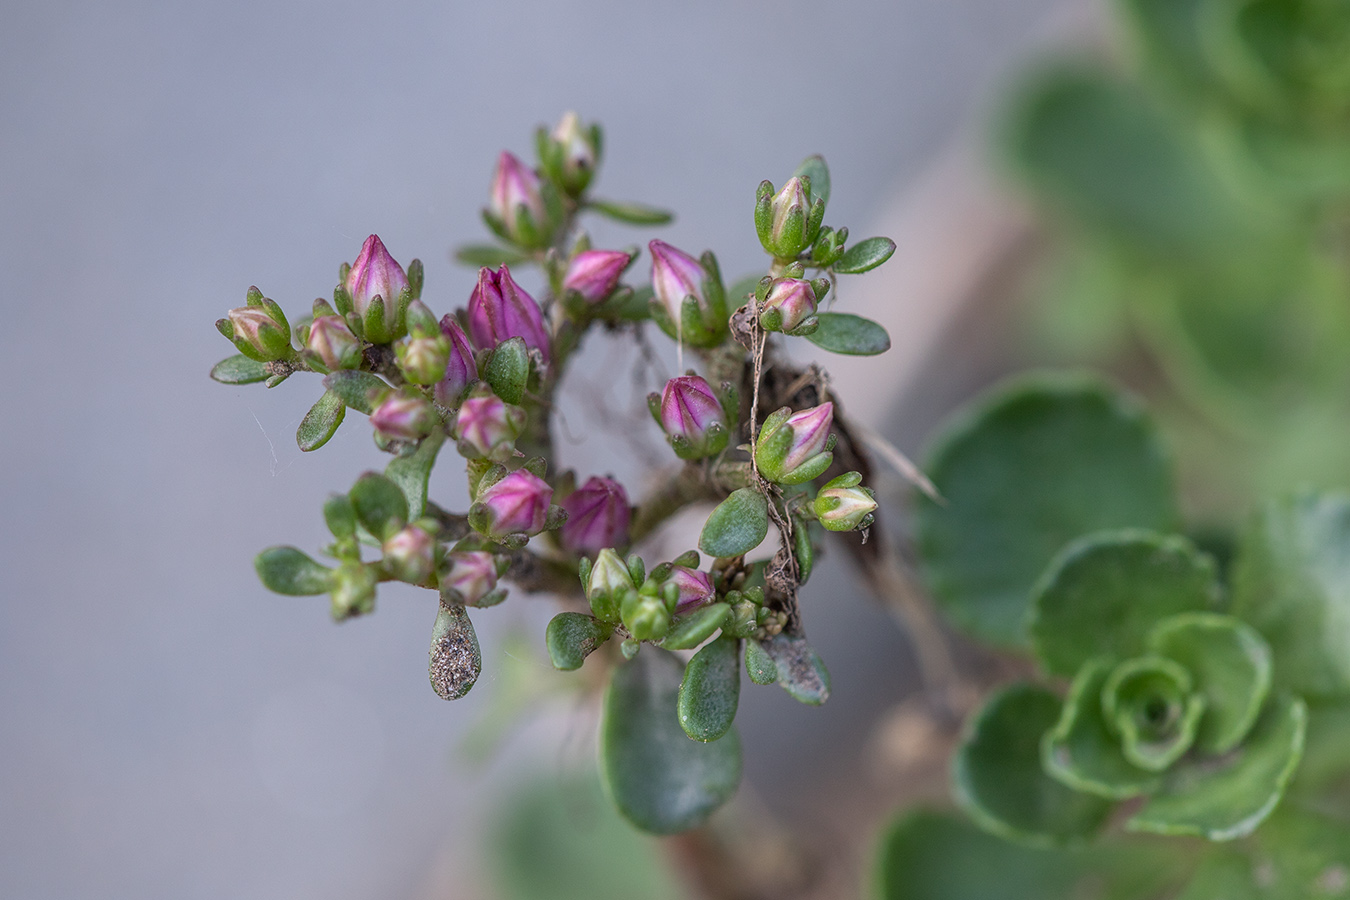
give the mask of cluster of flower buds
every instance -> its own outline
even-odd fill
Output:
[[[803,279],[804,267],[798,262],[788,267],[786,277],[775,278],[766,275],[756,287],[755,297],[759,304],[759,323],[764,330],[798,336],[812,334],[818,327],[816,313],[819,300],[828,294],[830,287],[830,279],[822,277],[810,280]]]
[[[632,511],[626,491],[620,483],[608,477],[593,476],[564,499],[561,505],[567,514],[567,520],[558,531],[559,543],[565,551],[576,556],[596,556],[603,548],[626,548],[629,542],[629,529]]]
[[[810,409],[794,413],[787,406],[771,414],[764,422],[754,449],[754,459],[760,475],[772,482],[785,485],[801,484],[820,476],[830,466],[835,438],[830,432],[833,420],[833,406],[830,401]]]
[[[601,127],[594,123],[584,127],[575,112],[568,111],[551,133],[541,127],[536,133],[537,151],[544,174],[570,197],[579,198],[589,185],[600,162],[603,144]]]
[[[551,182],[542,179],[510,152],[502,152],[491,184],[488,207],[483,210],[483,218],[489,228],[503,240],[528,250],[542,250],[549,246],[563,218],[563,207],[556,189]]]
[[[633,555],[625,562],[613,548],[603,548],[593,564],[583,557],[580,567],[582,583],[593,613],[600,622],[621,623],[635,642],[660,640],[669,633],[674,617],[685,616],[714,600],[715,590],[711,575],[697,569],[699,558],[697,551],[690,551],[671,562],[658,565],[648,574],[640,557]],[[629,655],[636,651],[636,645],[630,643],[624,650]]]
[[[481,550],[453,551],[446,556],[446,567],[438,579],[442,601],[463,606],[487,607],[495,605],[506,598],[506,589],[498,584],[499,580],[505,573],[509,564],[509,559]]]
[[[408,337],[395,345],[398,366],[407,381],[413,384],[428,386],[435,385],[444,380],[452,348],[451,341],[443,332],[434,315],[420,300],[414,300],[409,305],[406,314]]]
[[[474,530],[493,541],[514,548],[523,547],[531,536],[560,527],[566,519],[566,512],[559,506],[551,505],[553,489],[543,478],[546,463],[541,457],[529,461],[520,469],[509,471],[503,465],[496,465],[484,472],[475,487],[475,497],[466,517]]]
[[[652,240],[648,246],[652,261],[651,279],[654,295],[649,307],[653,320],[668,336],[690,346],[705,348],[717,346],[726,338],[729,330],[725,291],[715,256],[709,251],[697,259],[660,240]]]
[[[340,271],[340,283],[334,292],[334,305],[338,313],[342,314],[358,336],[371,343],[388,343],[406,334],[406,320],[409,304],[420,296],[422,280],[422,267],[420,261],[414,259],[407,272],[389,253],[377,235],[372,234],[366,240],[354,264],[343,266]]]
[[[648,405],[652,415],[665,432],[672,448],[681,459],[692,460],[716,455],[726,448],[729,438],[729,425],[722,402],[704,378],[693,374],[669,379],[661,394],[652,393],[648,397]],[[729,385],[724,384],[723,389],[729,405],[735,408],[734,393]]]
[[[874,521],[877,504],[874,493],[871,489],[861,486],[862,476],[859,472],[849,472],[833,479],[823,486],[809,507],[826,529],[838,532],[865,529]]]
[[[809,176],[793,176],[775,194],[773,184],[767,180],[761,183],[756,191],[755,225],[761,243],[765,250],[777,259],[794,260],[816,240],[820,232],[825,209],[824,197],[812,198]]]
[[[452,430],[460,453],[468,459],[488,459],[502,463],[514,455],[514,443],[527,425],[527,412],[520,407],[507,403],[485,386],[475,390],[462,402]]]
[[[241,354],[256,361],[265,362],[290,358],[295,355],[290,338],[290,327],[280,306],[270,299],[264,297],[257,287],[250,287],[246,296],[246,306],[229,310],[227,317],[216,322],[216,327],[228,340],[232,341]]]

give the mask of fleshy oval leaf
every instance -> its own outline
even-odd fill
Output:
[[[680,726],[689,738],[702,742],[717,741],[732,728],[738,704],[740,683],[738,640],[724,636],[705,646],[689,660],[679,690],[677,707]]]
[[[768,685],[773,684],[777,681],[778,673],[777,665],[758,640],[750,638],[745,641],[745,664],[747,673],[751,681],[758,685]]]
[[[881,354],[890,348],[891,342],[887,332],[880,324],[860,316],[846,313],[821,312],[817,314],[818,325],[815,331],[804,337],[824,350],[844,355],[868,356]]]
[[[751,551],[763,541],[768,532],[768,516],[767,503],[763,494],[751,487],[735,490],[713,510],[703,527],[699,541],[699,548],[713,557],[720,558],[734,557]]]
[[[551,661],[556,668],[563,671],[570,671],[580,668],[586,658],[609,638],[613,630],[612,624],[602,622],[589,615],[567,611],[555,615],[546,628],[546,644]]]
[[[397,483],[383,475],[368,471],[358,479],[349,493],[358,522],[377,538],[382,541],[407,524],[409,511],[407,499]]]
[[[210,371],[210,377],[220,383],[239,385],[262,382],[271,376],[265,367],[265,363],[251,359],[241,354],[238,354],[219,361]]]
[[[372,373],[355,370],[339,370],[327,375],[324,380],[325,387],[337,394],[346,406],[368,415],[373,411],[372,397],[375,393],[390,388],[387,383]]]
[[[475,631],[464,606],[441,601],[435,621],[430,651],[429,676],[432,687],[439,696],[446,700],[455,700],[467,694],[481,674],[481,654]]]
[[[1111,659],[1098,659],[1085,664],[1074,679],[1058,721],[1043,739],[1042,761],[1049,774],[1069,787],[1111,799],[1122,799],[1151,792],[1161,784],[1160,776],[1140,768],[1128,760],[1122,752],[1120,740],[1106,720],[1103,712],[1102,691],[1113,667]]]
[[[897,245],[888,237],[872,237],[850,246],[832,268],[837,274],[860,274],[871,270],[885,263],[894,253]]]
[[[760,645],[774,661],[777,672],[777,681],[790,696],[802,703],[817,706],[822,704],[828,699],[830,691],[830,677],[822,659],[805,638],[780,634]]]
[[[297,430],[296,436],[297,444],[301,450],[306,452],[315,450],[327,443],[336,432],[343,420],[346,408],[339,396],[331,389],[325,391],[303,418]]]
[[[305,596],[323,594],[330,590],[332,583],[332,571],[314,560],[297,548],[288,546],[267,548],[255,557],[255,568],[261,581],[268,589],[280,594],[294,596]]]
[[[714,603],[700,608],[674,621],[668,634],[659,645],[668,650],[683,650],[695,648],[714,633],[725,622],[731,607],[725,603]]]
[[[631,201],[624,202],[595,199],[589,199],[585,207],[611,219],[631,225],[661,225],[670,223],[675,218],[671,212]]]

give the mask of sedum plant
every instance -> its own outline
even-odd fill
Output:
[[[728,286],[711,251],[696,256],[655,238],[648,243],[650,282],[626,283],[639,250],[594,248],[580,222],[592,213],[641,227],[664,224],[671,216],[643,205],[603,200],[590,192],[602,155],[602,131],[568,113],[554,130],[539,129],[534,168],[507,152],[499,159],[482,216],[497,242],[460,249],[458,259],[479,268],[464,305],[438,316],[423,299],[424,269],[416,259],[404,267],[376,235],[367,238],[353,262],[340,267],[337,287],[301,318],[255,289],[216,326],[238,351],[211,370],[217,382],[277,386],[296,374],[318,376],[323,389],[295,436],[302,451],[323,447],[353,410],[368,417],[376,446],[391,458],[322,505],[332,538],[319,559],[289,545],[265,549],[255,561],[263,585],[283,595],[326,595],[338,622],[373,612],[380,583],[402,581],[437,595],[429,668],[434,691],[450,701],[469,692],[483,665],[470,613],[502,602],[513,590],[554,593],[565,608],[549,623],[543,640],[557,669],[574,670],[595,654],[607,677],[600,745],[603,782],[620,811],[642,830],[669,834],[696,826],[736,791],[742,765],[734,723],[743,666],[754,684],[779,684],[804,704],[822,704],[829,694],[828,670],[807,639],[799,596],[820,542],[828,533],[868,532],[878,504],[865,484],[869,461],[820,369],[794,367],[779,353],[782,342],[805,339],[830,352],[873,356],[890,346],[884,329],[862,317],[832,310],[841,276],[866,272],[888,260],[895,245],[884,237],[849,244],[848,230],[824,224],[831,184],[824,160],[812,156],[778,189],[765,180],[754,193],[753,226],[767,257],[763,270]],[[670,446],[670,465],[643,497],[602,473],[558,471],[552,441],[554,400],[590,332],[601,330],[640,338],[655,325],[693,366],[650,395],[651,426]],[[694,550],[663,561],[632,550],[672,515],[692,503],[714,503]],[[430,472],[446,456],[463,466],[471,500],[467,510],[448,510],[428,494]],[[777,552],[754,556],[773,525]]]

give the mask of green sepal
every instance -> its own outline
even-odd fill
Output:
[[[358,479],[349,493],[358,522],[377,540],[383,541],[404,527],[408,521],[409,508],[405,494],[394,481],[378,473],[367,472]]]
[[[374,411],[375,406],[374,397],[390,389],[389,385],[379,377],[371,373],[355,370],[340,370],[326,376],[323,383],[327,389],[333,391],[346,406],[368,415]]]
[[[1087,661],[1100,655],[1122,659],[1144,652],[1148,634],[1161,620],[1181,613],[1218,610],[1223,600],[1215,562],[1185,538],[1135,529],[1091,533],[1069,544],[1052,561],[1032,591],[1028,629],[1034,651],[1048,674],[1071,676]]]
[[[1075,678],[1056,724],[1042,739],[1042,760],[1046,771],[1068,787],[1111,799],[1123,799],[1152,792],[1161,784],[1161,776],[1140,768],[1124,757],[1118,738],[1105,718],[1102,703],[1102,691],[1113,667],[1111,659],[1098,659],[1086,663]]]
[[[804,336],[815,345],[827,351],[845,355],[873,356],[889,350],[891,345],[889,336],[883,327],[874,321],[852,314],[842,313],[822,312],[817,314],[817,328],[812,332]]]
[[[708,743],[689,740],[678,723],[677,700],[684,667],[674,655],[651,647],[631,661],[614,669],[603,703],[599,745],[601,775],[606,792],[623,816],[641,830],[657,834],[673,834],[698,826],[734,794],[741,777],[741,750],[739,737],[734,729],[720,740]]]
[[[1018,683],[996,692],[970,722],[953,762],[954,788],[959,802],[981,827],[1008,839],[1043,847],[1079,843],[1099,831],[1109,814],[1112,804],[1103,798],[1072,789],[1049,775],[1042,765],[1042,740],[1060,716],[1061,702],[1051,691],[1028,683]]]
[[[1276,807],[1302,756],[1308,711],[1302,699],[1281,696],[1271,701],[1241,747],[1224,757],[1175,766],[1162,787],[1126,824],[1127,829],[1169,835],[1195,835],[1219,842],[1248,836]]]
[[[723,636],[702,648],[688,662],[678,693],[677,711],[681,728],[693,740],[703,742],[715,741],[726,735],[733,725],[738,703],[740,684],[738,641],[728,636]]]
[[[830,677],[823,661],[805,638],[779,634],[760,645],[774,662],[777,672],[777,681],[790,696],[802,703],[814,706],[822,705],[828,699],[830,691]]]
[[[303,418],[297,430],[296,441],[301,451],[312,451],[324,445],[335,434],[345,415],[345,406],[339,396],[329,388],[315,403]]]
[[[385,468],[385,477],[399,487],[407,501],[408,521],[420,518],[425,511],[427,499],[430,473],[446,437],[443,430],[437,429],[421,440],[413,453],[393,459]]]
[[[587,656],[608,640],[613,632],[613,625],[598,620],[594,617],[574,612],[562,612],[553,617],[546,629],[546,644],[551,661],[556,668],[563,671],[579,669]]]
[[[481,672],[481,653],[474,629],[465,608],[456,604],[448,604],[441,600],[434,626],[430,651],[429,676],[433,689],[444,700],[455,700],[467,694],[476,682]]]
[[[763,180],[756,190],[756,200],[754,212],[754,219],[757,235],[763,246],[768,247],[771,239],[772,221],[772,198],[774,194],[774,186],[769,180]]]
[[[618,202],[593,198],[586,201],[585,207],[613,220],[634,225],[664,225],[673,221],[675,215],[668,211],[634,202]]]
[[[1123,753],[1130,762],[1149,771],[1160,772],[1172,765],[1193,743],[1205,704],[1203,696],[1192,692],[1194,682],[1189,672],[1173,660],[1155,656],[1140,656],[1122,662],[1113,669],[1104,686],[1102,694],[1103,714],[1119,736]]]
[[[1204,613],[1192,613],[1175,616],[1159,623],[1148,636],[1147,645],[1152,652],[1177,661],[1193,675],[1197,691],[1205,698],[1206,709],[1196,737],[1196,749],[1211,754],[1227,753],[1238,745],[1254,724],[1269,693],[1272,680],[1271,653],[1267,644],[1254,629],[1233,617]]]
[[[745,647],[745,665],[747,674],[752,682],[758,685],[767,685],[774,684],[778,678],[778,668],[773,659],[757,639],[748,638],[744,641]]]
[[[277,593],[292,596],[305,596],[322,594],[329,591],[333,582],[332,570],[320,564],[298,549],[290,546],[270,547],[259,553],[254,562],[255,569],[264,586]]]
[[[501,343],[489,353],[483,367],[483,379],[498,397],[509,404],[518,405],[523,401],[530,368],[529,352],[523,338],[513,337]]]
[[[333,536],[341,540],[355,537],[357,521],[354,507],[349,496],[335,493],[329,496],[323,507],[323,513],[326,524]]]
[[[894,241],[885,237],[873,237],[864,240],[848,248],[831,268],[838,274],[860,274],[878,267],[887,261],[893,254],[896,248]]]
[[[703,606],[673,621],[670,630],[660,644],[662,648],[669,650],[683,650],[695,648],[704,641],[723,625],[730,612],[730,605],[719,602]]]
[[[765,496],[753,487],[737,489],[715,508],[704,525],[699,540],[699,548],[715,558],[727,558],[742,555],[757,547],[768,534],[768,508]]]
[[[222,360],[210,369],[210,377],[220,383],[239,385],[255,383],[266,380],[270,375],[264,362],[250,358],[241,353]]]
[[[798,569],[798,585],[804,585],[808,581],[814,565],[815,546],[811,534],[811,522],[801,516],[792,516],[794,554]]]

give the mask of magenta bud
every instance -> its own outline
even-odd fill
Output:
[[[388,572],[399,580],[414,584],[420,584],[426,581],[434,571],[436,541],[427,531],[417,525],[408,525],[383,542],[384,566]]]
[[[563,281],[563,290],[573,290],[580,294],[589,304],[595,304],[604,300],[614,291],[622,274],[631,261],[630,255],[622,251],[600,250],[586,250],[576,255],[572,260]]]
[[[773,482],[790,485],[804,483],[823,473],[833,459],[829,451],[833,444],[831,433],[833,406],[830,401],[810,409],[795,413],[785,408],[774,413],[765,420],[755,447],[754,456],[761,475]]]
[[[247,355],[261,361],[285,358],[291,355],[292,350],[287,326],[280,323],[263,307],[251,305],[229,310],[227,316],[236,346]]]
[[[773,282],[764,301],[760,322],[768,331],[791,332],[816,313],[817,298],[810,281],[794,278],[782,278]]]
[[[678,592],[675,611],[676,615],[684,614],[711,600],[715,593],[710,574],[684,566],[674,566],[665,584],[675,584]]]
[[[356,368],[360,366],[362,359],[362,342],[358,340],[342,318],[336,315],[325,315],[315,318],[310,327],[306,347],[330,370]]]
[[[483,526],[477,530],[496,540],[519,532],[530,536],[545,530],[553,491],[545,481],[526,469],[522,468],[510,473],[482,492],[471,510],[471,520],[481,518]]]
[[[490,349],[513,337],[521,337],[527,346],[540,352],[545,364],[550,360],[550,336],[539,307],[533,298],[516,284],[505,265],[495,272],[486,267],[480,270],[478,283],[471,295],[468,307],[468,329],[474,343],[480,349]]]
[[[697,459],[717,454],[725,448],[729,437],[724,410],[719,400],[705,380],[696,376],[680,376],[670,379],[662,392],[656,414],[659,421],[677,455],[684,459]]]
[[[419,398],[393,392],[372,412],[370,418],[371,423],[380,436],[390,440],[415,441],[430,433],[438,419],[429,402]]]
[[[706,303],[703,283],[708,274],[699,260],[660,240],[652,240],[648,245],[652,260],[651,280],[655,296],[664,306],[673,321],[679,321],[685,296],[693,296],[702,308]]]
[[[372,234],[367,238],[357,259],[348,272],[345,281],[345,287],[351,298],[358,316],[364,319],[372,300],[377,296],[383,298],[386,310],[391,311],[395,309],[403,292],[409,289],[409,281],[403,268],[388,252],[377,235]]]
[[[485,551],[450,552],[447,558],[450,564],[448,572],[441,576],[439,583],[442,593],[453,592],[455,598],[464,606],[475,606],[496,588],[498,579],[497,566],[493,554]]]
[[[440,321],[441,332],[449,342],[450,350],[446,366],[444,379],[435,385],[434,392],[435,400],[440,405],[451,408],[458,406],[467,388],[477,377],[477,372],[473,349],[459,324],[452,315],[447,314]]]
[[[491,392],[476,393],[464,400],[457,415],[454,430],[460,453],[468,458],[506,459],[512,455],[514,441],[523,432],[527,416],[523,409],[506,403]]]
[[[627,546],[631,511],[627,495],[622,485],[610,478],[594,476],[563,500],[561,505],[568,515],[566,522],[560,528],[559,539],[563,548],[572,554],[594,556],[605,548],[623,548]]]
[[[488,213],[500,226],[505,236],[519,244],[529,247],[545,246],[551,236],[550,216],[542,194],[539,177],[510,152],[502,152],[491,183]]]

